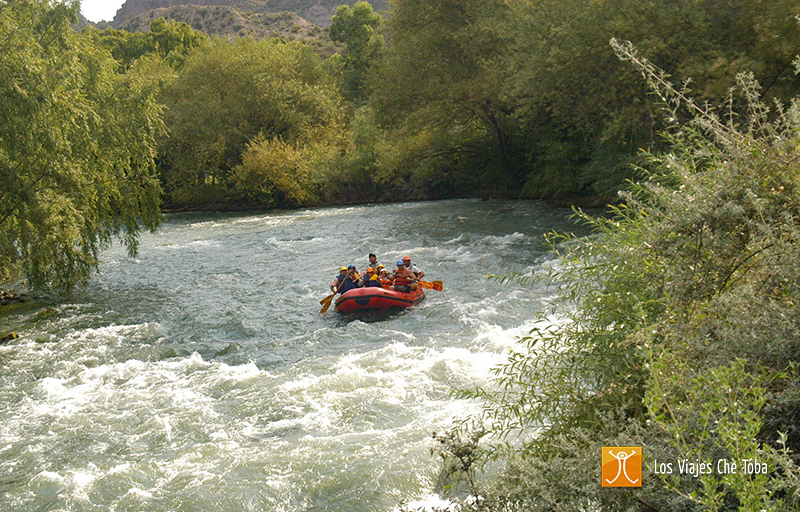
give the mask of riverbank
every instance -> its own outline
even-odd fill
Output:
[[[352,206],[366,204],[397,204],[405,202],[436,201],[455,199],[472,199],[509,201],[518,200],[537,200],[554,207],[603,208],[613,202],[608,197],[597,195],[588,196],[568,195],[563,195],[548,197],[515,197],[508,191],[496,191],[477,194],[448,197],[429,197],[425,196],[407,197],[395,199],[378,199],[367,201],[332,201],[327,203],[303,206],[294,209],[325,207],[333,207]],[[165,203],[161,208],[162,213],[207,212],[255,212],[286,209],[267,204],[254,203],[241,200],[225,200],[194,203]]]

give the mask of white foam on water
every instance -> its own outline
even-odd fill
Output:
[[[174,251],[189,250],[198,252],[206,250],[206,249],[222,247],[221,242],[214,240],[196,240],[180,243],[171,243],[160,245],[156,245],[154,248],[158,250],[167,251]]]
[[[108,479],[120,479],[128,483],[120,500],[156,500],[205,488],[228,488],[240,484],[225,477],[228,465],[258,472],[277,500],[296,499],[305,487],[329,467],[359,465],[372,458],[369,470],[357,470],[351,475],[331,475],[326,478],[353,478],[354,485],[366,477],[394,481],[411,478],[415,488],[432,489],[437,463],[430,455],[429,431],[450,427],[452,420],[480,412],[476,404],[450,398],[451,387],[487,387],[490,369],[503,361],[503,352],[532,327],[531,323],[508,329],[479,320],[473,342],[468,347],[420,339],[408,332],[387,330],[385,336],[396,341],[369,350],[302,361],[289,373],[274,375],[250,363],[235,365],[205,360],[198,354],[155,362],[133,360],[89,366],[74,362],[61,365],[54,375],[38,381],[30,398],[18,408],[17,424],[5,427],[0,438],[8,443],[25,437],[26,424],[56,423],[33,436],[32,449],[44,454],[52,446],[67,443],[71,431],[87,429],[103,433],[110,443],[95,443],[90,449],[100,454],[116,450],[119,454],[93,466],[77,464],[41,477],[76,500],[86,501],[108,485]],[[149,332],[159,327],[145,324],[84,329],[61,344],[83,344],[90,352],[113,340]],[[355,321],[347,328],[356,333],[374,330],[374,324]],[[138,459],[143,450],[152,454],[147,464]],[[58,352],[58,347],[34,345],[35,349]],[[149,485],[136,475],[147,472]],[[287,464],[296,469],[290,473],[283,469]]]
[[[389,473],[396,464],[394,456],[408,459],[400,465],[404,472],[420,470],[419,462],[408,462],[422,456],[423,467],[434,468],[427,452],[427,442],[416,448],[407,441],[414,430],[422,431],[419,437],[426,438],[428,429],[464,412],[463,404],[453,403],[443,394],[425,398],[419,390],[435,381],[424,375],[473,359],[469,351],[450,348],[435,352],[398,343],[386,350],[393,357],[381,362],[376,354],[342,356],[331,373],[304,376],[275,388],[276,394],[267,387],[274,378],[258,373],[253,364],[236,367],[203,362],[196,357],[158,363],[127,362],[105,370],[93,369],[81,378],[99,381],[95,387],[54,379],[46,385],[53,403],[81,392],[97,397],[101,384],[139,372],[111,394],[126,398],[131,415],[121,421],[132,424],[133,432],[120,425],[110,425],[110,435],[130,446],[131,454],[121,463],[116,457],[106,472],[77,467],[68,469],[63,478],[56,474],[49,475],[59,488],[76,500],[86,501],[106,478],[115,477],[131,482],[122,498],[149,501],[202,490],[241,485],[224,477],[229,466],[259,467],[263,484],[272,489],[277,503],[297,500],[310,481],[319,480],[321,468],[352,465],[373,458],[369,472]],[[208,391],[258,378],[253,387],[244,390],[243,400],[263,400],[251,411],[245,411],[235,419],[218,417],[209,401]],[[360,404],[378,409],[405,404],[416,410],[412,417],[396,424],[353,421],[344,416]],[[298,411],[300,417],[264,424],[257,412],[277,398],[279,409]],[[74,401],[73,418],[78,408],[98,426],[107,421],[100,409],[92,409],[89,399]],[[143,464],[134,455],[140,442],[150,445],[149,451],[175,454]],[[299,428],[295,441],[271,440],[251,436],[288,428]],[[135,475],[143,470],[150,474],[151,486],[142,486]],[[162,406],[148,407],[143,401],[146,395]],[[150,413],[155,407],[159,412],[143,423],[140,416]],[[50,445],[52,437],[40,440],[42,445]],[[293,473],[283,470],[287,465],[297,468]],[[101,400],[113,403],[115,399],[109,396]],[[360,468],[353,477],[357,481],[361,473]],[[324,478],[350,478],[336,475]]]
[[[283,216],[279,217],[271,216],[256,216],[233,220],[228,224],[235,225],[241,225],[254,224],[270,226],[274,226],[288,223],[293,221],[297,218],[293,216]]]
[[[436,494],[431,494],[409,502],[402,507],[395,508],[393,512],[457,512],[462,509],[458,504],[450,500],[445,499]]]
[[[486,236],[474,242],[479,245],[490,246],[496,251],[498,248],[502,249],[517,243],[530,241],[530,237],[522,233],[516,232],[511,234],[499,236],[492,235]]]
[[[34,477],[34,480],[37,480],[46,482],[55,483],[64,486],[65,484],[65,478],[59,474],[55,472],[49,471],[43,471]]]
[[[146,501],[151,500],[155,495],[151,492],[147,491],[143,489],[135,488],[130,488],[125,495],[130,496],[142,501]]]
[[[37,401],[37,415],[43,416],[47,415],[62,419],[70,417],[81,412],[92,399],[89,385],[68,386],[68,379],[61,379],[48,377],[41,380],[37,386],[42,395],[43,400]]]
[[[530,320],[518,326],[506,329],[494,324],[484,324],[475,337],[476,342],[483,342],[499,351],[507,351],[518,347],[520,339],[527,337],[533,331],[537,328],[541,328],[551,324],[549,321],[544,321]]]
[[[87,492],[101,475],[97,472],[97,468],[90,464],[89,469],[93,471],[70,471],[66,479],[66,487],[73,495],[83,500],[88,501],[89,499]]]
[[[160,324],[148,323],[125,325],[112,325],[96,328],[87,328],[70,334],[66,339],[73,339],[80,342],[92,340],[106,342],[154,335],[160,333],[161,329]]]
[[[469,242],[469,238],[465,234],[461,233],[458,237],[448,240],[443,243],[446,245],[456,245],[460,246],[464,245],[465,242]]]

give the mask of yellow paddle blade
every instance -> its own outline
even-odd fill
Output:
[[[322,299],[326,302],[320,302],[324,305],[323,306],[319,312],[320,313],[324,313],[330,308],[334,295],[331,295],[325,299]]]
[[[330,303],[331,299],[336,295],[334,294],[332,294],[328,296],[319,301],[320,304],[323,305],[326,303]]]

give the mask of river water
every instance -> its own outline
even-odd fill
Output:
[[[457,200],[255,214],[171,214],[156,234],[143,236],[139,256],[130,259],[121,247],[104,252],[102,267],[87,289],[62,304],[29,304],[0,318],[3,333],[16,330],[22,338],[0,347],[0,509],[20,511],[392,511],[403,501],[433,495],[440,462],[430,454],[431,433],[479,410],[476,404],[451,398],[451,389],[490,385],[490,369],[501,363],[517,337],[527,334],[553,291],[484,279],[486,273],[528,272],[549,264],[543,233],[573,228],[568,211],[532,202]],[[320,302],[341,265],[365,267],[371,251],[389,268],[406,254],[426,272],[426,279],[444,281],[444,292],[430,291],[421,305],[390,317],[364,320],[342,317],[332,309],[319,315]]]

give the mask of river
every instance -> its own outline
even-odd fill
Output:
[[[454,200],[245,214],[170,214],[157,233],[144,235],[136,259],[117,246],[102,255],[103,265],[88,287],[66,302],[26,305],[0,317],[3,333],[17,331],[22,337],[0,347],[0,509],[19,511],[394,511],[402,500],[424,499],[434,493],[439,463],[430,453],[432,431],[449,428],[453,420],[479,411],[477,404],[451,398],[452,388],[490,386],[490,369],[501,363],[518,336],[525,335],[551,298],[552,290],[485,279],[487,273],[529,272],[551,262],[542,234],[554,230],[574,229],[568,211],[533,202]],[[339,266],[352,263],[362,270],[371,251],[389,268],[406,254],[426,272],[426,279],[444,281],[444,292],[429,290],[421,305],[387,318],[360,320],[318,311]]]

